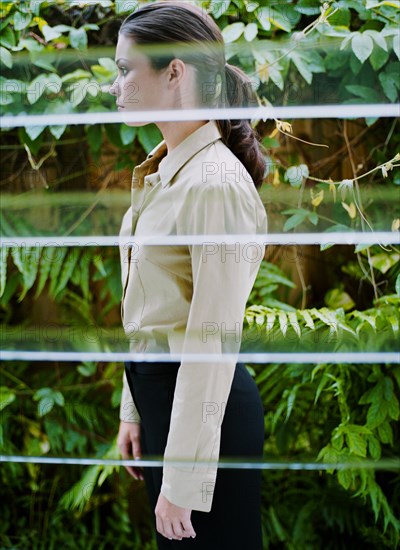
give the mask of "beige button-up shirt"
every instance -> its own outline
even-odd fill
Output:
[[[237,361],[221,361],[222,353],[239,353],[246,303],[265,252],[265,246],[252,242],[251,236],[267,232],[267,215],[254,183],[244,166],[223,142],[216,122],[211,120],[192,133],[169,153],[164,140],[149,153],[145,161],[134,168],[131,191],[131,206],[123,217],[120,236],[204,235],[203,244],[136,246],[133,239],[131,248],[120,242],[123,295],[121,305],[122,321],[132,352],[164,352],[176,354],[213,354],[215,360],[208,362],[182,359],[177,378],[167,444],[165,449],[161,493],[175,505],[194,510],[210,512],[220,450],[221,426]],[[140,416],[133,401],[124,372],[120,420],[140,423]],[[249,234],[248,241],[229,244],[207,240],[207,234]],[[168,461],[185,461],[181,466],[168,465]]]

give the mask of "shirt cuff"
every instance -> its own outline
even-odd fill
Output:
[[[162,484],[160,491],[170,502],[185,509],[196,510],[204,512],[211,512],[214,490],[218,468],[208,468],[207,472],[195,472],[183,471],[178,468],[164,464]]]
[[[140,415],[133,400],[126,376],[126,372],[124,372],[123,377],[123,386],[121,399],[119,416],[121,421],[128,422],[132,422],[141,423]]]

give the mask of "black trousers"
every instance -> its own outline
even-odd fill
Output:
[[[159,550],[193,549],[210,550],[262,550],[261,509],[261,487],[262,469],[218,468],[211,511],[207,512],[192,510],[191,521],[196,534],[195,539],[170,540],[157,532],[154,512],[160,492],[162,481],[162,467],[143,467],[146,489],[153,516],[153,522]],[[141,448],[143,459],[148,455],[163,455],[166,445],[179,362],[152,363],[125,362],[125,369],[132,396],[141,418]],[[261,460],[263,456],[264,432],[264,408],[257,386],[243,363],[237,363],[234,376],[221,427],[220,458],[246,457]]]

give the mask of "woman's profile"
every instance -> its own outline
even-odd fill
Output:
[[[128,122],[133,127],[155,122],[164,138],[133,171],[130,207],[122,219],[120,236],[203,236],[201,243],[169,245],[120,246],[123,292],[121,307],[122,322],[129,341],[132,360],[125,363],[118,444],[123,458],[140,458],[151,455],[163,456],[163,467],[126,467],[135,479],[144,479],[151,509],[159,549],[190,548],[209,550],[262,550],[261,507],[261,469],[216,467],[220,459],[262,459],[264,442],[264,410],[257,386],[245,366],[234,359],[240,348],[245,307],[266,248],[252,241],[252,236],[267,232],[267,216],[258,192],[264,176],[264,159],[259,142],[248,120],[204,120]],[[241,69],[226,62],[222,34],[212,18],[200,9],[183,2],[158,2],[145,5],[128,16],[120,27],[115,56],[119,74],[110,88],[120,111],[183,110],[207,107],[245,106],[254,100],[249,80]],[[177,361],[134,361],[135,353],[168,353],[181,359]],[[224,243],[211,235],[237,235],[237,240]]]

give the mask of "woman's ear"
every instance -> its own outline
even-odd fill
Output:
[[[187,71],[185,63],[181,60],[175,57],[170,63],[168,69],[168,83],[175,87],[179,85],[184,77]]]

